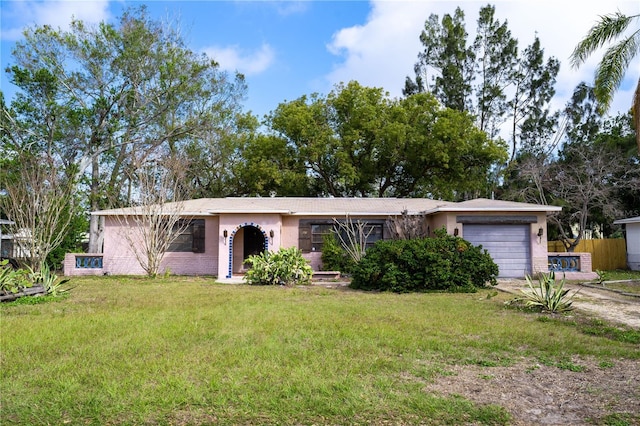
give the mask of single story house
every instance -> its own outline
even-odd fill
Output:
[[[298,247],[316,271],[322,269],[321,257],[323,237],[334,225],[334,219],[366,222],[371,232],[367,242],[390,238],[390,231],[385,222],[391,217],[398,216],[404,211],[411,215],[423,215],[431,235],[437,228],[445,228],[448,233],[462,237],[476,245],[481,244],[491,255],[499,267],[501,277],[522,277],[526,274],[549,270],[546,233],[548,212],[559,211],[560,207],[484,199],[477,199],[461,202],[451,202],[428,199],[360,198],[233,197],[227,198],[192,199],[178,204],[169,203],[168,207],[180,205],[180,214],[189,224],[165,254],[160,272],[167,271],[181,275],[213,275],[222,281],[232,279],[245,271],[244,259],[263,250],[277,250],[282,247]],[[131,226],[124,223],[121,217],[135,213],[133,207],[92,212],[105,218],[103,254],[79,254],[65,261],[65,275],[102,274],[144,274],[131,248]]]
[[[614,224],[619,225],[624,225],[626,229],[627,266],[632,270],[640,271],[640,216],[614,221]]]

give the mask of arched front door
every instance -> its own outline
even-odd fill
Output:
[[[237,227],[233,232],[230,238],[229,245],[229,265],[231,268],[230,274],[226,278],[231,278],[232,274],[240,274],[246,271],[246,267],[243,262],[250,256],[258,254],[268,250],[268,238],[265,232],[258,224],[252,223],[246,223]]]

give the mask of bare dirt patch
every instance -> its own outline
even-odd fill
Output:
[[[433,382],[426,385],[426,391],[444,395],[458,395],[480,404],[491,404],[503,407],[512,415],[512,425],[640,425],[640,360],[619,360],[603,363],[593,359],[572,359],[570,363],[573,368],[562,368],[556,365],[547,365],[535,360],[523,360],[507,367],[499,366],[452,365]],[[575,283],[571,283],[566,286],[573,291],[580,290],[573,303],[576,310],[612,323],[633,328],[640,328],[640,299],[585,286]],[[501,280],[496,289],[521,296],[520,289],[525,288],[525,282],[518,280]]]
[[[512,415],[512,425],[569,425],[610,424],[613,419],[625,422],[616,424],[640,424],[640,360],[619,360],[612,364],[601,364],[594,360],[572,360],[573,364],[581,367],[582,371],[577,372],[532,362],[522,361],[510,367],[454,366],[447,367],[448,371],[426,386],[426,391],[444,395],[459,395],[478,404],[490,404],[502,406]]]

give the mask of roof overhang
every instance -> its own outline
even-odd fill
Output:
[[[452,206],[437,207],[423,212],[426,214],[430,214],[450,212],[468,212],[466,213],[475,212],[481,213],[492,212],[502,212],[521,213],[542,212],[546,213],[550,212],[561,211],[563,208],[556,206],[544,206],[539,206],[508,207],[502,207],[498,206],[494,207],[474,207]]]
[[[627,224],[640,223],[640,216],[636,217],[617,220],[612,223],[618,225],[621,224]]]

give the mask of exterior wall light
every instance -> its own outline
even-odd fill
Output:
[[[227,244],[228,232],[226,229],[224,231],[223,229],[223,234],[224,242],[225,246]]]
[[[542,238],[544,234],[544,228],[542,227],[540,227],[537,234],[539,241],[539,245],[541,242]]]
[[[270,242],[270,244],[273,244],[274,235],[275,235],[274,231],[272,228],[269,232]]]
[[[454,230],[453,234],[454,236],[458,236],[459,234],[459,229],[456,227]]]

